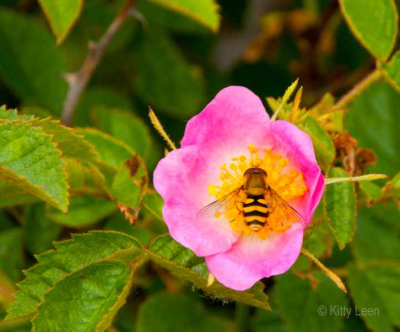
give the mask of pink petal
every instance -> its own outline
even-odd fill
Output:
[[[196,146],[189,146],[171,152],[163,159],[159,163],[154,173],[154,187],[162,197],[164,201],[163,216],[172,237],[178,242],[195,252],[196,256],[204,256],[228,250],[240,235],[229,226],[229,221],[222,217],[217,219],[213,217],[200,219],[196,217],[197,213],[205,206],[209,203],[210,198],[207,185],[214,174],[215,169],[210,168],[212,161],[206,159],[208,155],[199,150]]]
[[[309,205],[309,211],[310,217],[312,220],[312,216],[315,210],[320,202],[324,192],[325,180],[323,174],[320,174],[313,194],[310,200]]]
[[[275,142],[273,147],[275,151],[279,152],[286,156],[289,160],[291,165],[295,165],[298,170],[303,173],[308,190],[306,194],[296,206],[296,202],[294,205],[304,218],[307,224],[311,221],[313,213],[318,203],[323,192],[324,184],[324,180],[321,175],[321,171],[317,163],[312,142],[310,138],[307,134],[291,123],[280,120],[271,123],[271,130],[275,138]]]
[[[296,223],[288,230],[284,233],[274,233],[268,236],[266,240],[262,240],[253,235],[249,237],[243,236],[235,243],[229,251],[206,257],[206,264],[210,271],[216,278],[221,283],[227,287],[240,291],[251,288],[256,282],[263,278],[284,273],[292,266],[297,259],[301,249],[303,237],[303,230],[300,224]]]
[[[260,99],[252,92],[246,88],[238,86],[231,86],[220,91],[217,95],[206,107],[201,113],[191,119],[187,124],[184,136],[182,142],[182,147],[192,145],[196,145],[211,152],[222,153],[227,152],[228,160],[232,157],[237,156],[241,149],[244,151],[248,145],[253,144],[260,146],[267,146],[271,143],[269,117]]]

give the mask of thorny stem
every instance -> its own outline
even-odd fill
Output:
[[[379,80],[383,77],[383,73],[381,69],[377,68],[360,82],[354,86],[351,90],[341,97],[338,101],[334,106],[335,109],[339,109],[346,108],[348,105],[350,103],[365,90],[373,83]]]
[[[127,0],[124,6],[109,27],[98,43],[90,42],[88,53],[80,70],[75,73],[66,74],[65,77],[69,85],[69,87],[63,107],[62,116],[62,122],[66,125],[71,125],[73,115],[81,95],[91,78],[102,57],[107,46],[112,39],[129,16],[132,16],[133,8],[136,0]]]

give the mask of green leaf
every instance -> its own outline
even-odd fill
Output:
[[[0,120],[17,120],[24,117],[22,117],[18,116],[18,113],[16,109],[6,109],[6,106],[4,105],[0,107]],[[29,120],[33,118],[33,117],[28,116],[23,118]]]
[[[117,212],[112,215],[108,220],[104,228],[106,230],[112,230],[124,233],[134,237],[141,243],[145,246],[151,245],[152,234],[148,228],[148,225],[143,226],[140,222],[133,227],[131,224],[124,216],[121,212]]]
[[[60,159],[61,155],[55,144],[51,141],[52,137],[42,132],[40,128],[33,127],[26,123],[0,123],[0,164],[1,176],[14,184],[30,193],[39,197],[55,207],[63,211],[67,210],[68,202],[66,174],[63,168],[64,162]]]
[[[55,244],[56,250],[52,250],[37,256],[38,264],[26,271],[25,270],[26,279],[19,284],[20,291],[15,294],[16,299],[13,303],[8,313],[7,319],[13,319],[20,316],[25,316],[34,313],[38,304],[43,301],[43,295],[50,290],[55,283],[71,273],[87,265],[110,258],[127,250],[135,252],[139,255],[141,254],[141,246],[138,241],[131,237],[121,233],[110,231],[105,232],[101,231],[94,231],[89,233],[80,235],[73,235],[71,240],[66,241]]]
[[[72,196],[70,200],[70,207],[68,213],[65,214],[55,209],[50,209],[47,216],[55,222],[68,227],[79,229],[94,224],[103,219],[117,210],[117,207],[114,202],[102,197],[86,196]]]
[[[367,202],[370,202],[382,196],[382,188],[376,184],[375,183],[364,181],[366,182],[360,182],[359,185],[360,189],[365,195],[367,199]]]
[[[395,89],[400,90],[400,53],[398,50],[391,58],[389,63],[387,63],[383,62],[381,65],[384,71],[385,76]]]
[[[57,48],[51,35],[42,25],[32,18],[26,17],[16,12],[12,12],[2,7],[0,9],[0,38],[2,42],[0,44],[0,75],[4,81],[17,96],[27,102],[34,103],[60,114],[60,112],[67,89],[67,84],[60,75],[65,69],[63,63],[61,54]]]
[[[368,172],[382,173],[391,176],[395,175],[400,169],[400,146],[398,143],[398,129],[392,124],[400,122],[400,112],[398,112],[398,106],[400,103],[400,94],[392,88],[390,84],[386,83],[375,83],[370,88],[365,91],[350,105],[345,121],[345,126],[354,138],[358,140],[359,146],[372,149],[376,155],[378,159],[377,165],[372,167],[368,168]]]
[[[388,182],[390,186],[390,187],[392,190],[396,190],[400,189],[400,172],[398,173]]]
[[[397,28],[398,18],[396,6],[394,0],[367,1],[361,0],[340,0],[341,8],[343,14],[349,26],[353,33],[361,43],[371,54],[380,59],[386,59],[390,54],[393,48],[397,33]]]
[[[201,302],[185,294],[158,294],[149,298],[140,308],[137,323],[137,330],[140,332],[150,332],[155,331],[159,332],[180,331],[191,332],[200,331],[198,332],[207,331],[231,331],[233,327],[229,322],[218,317],[207,311]]]
[[[93,121],[100,129],[130,146],[134,151],[147,160],[153,152],[154,154],[154,143],[151,136],[149,128],[143,120],[135,116],[132,112],[119,110],[119,109],[113,109],[102,107],[94,108],[91,113]]]
[[[38,197],[31,195],[26,191],[20,188],[15,186],[13,183],[6,180],[0,177],[0,208],[5,207],[9,207],[17,205],[21,205],[39,202],[40,200]]]
[[[61,124],[59,120],[52,120],[49,116],[42,120],[31,115],[18,115],[16,110],[12,109],[6,110],[4,106],[0,108],[0,120],[7,120],[16,122],[19,121],[23,123],[28,123],[35,127],[39,127],[47,134],[52,135],[52,140],[63,153],[63,156],[88,160],[94,159],[97,155],[93,147],[72,129]],[[24,108],[25,112],[30,113],[32,108]]]
[[[212,33],[210,29],[198,21],[194,20],[187,16],[183,14],[176,11],[171,10],[167,7],[158,5],[157,3],[146,1],[139,1],[136,7],[139,12],[143,15],[150,26],[158,26],[170,31],[181,33],[190,34],[206,35]]]
[[[134,109],[131,99],[125,96],[122,92],[116,91],[102,87],[88,87],[77,106],[73,119],[73,124],[76,126],[84,127],[89,125],[93,125],[90,115],[90,110],[94,109],[97,107],[105,107],[121,109]],[[104,7],[104,3],[102,1],[98,1],[97,7],[98,6]],[[101,16],[100,20],[104,20],[104,16]],[[87,50],[85,47],[85,54]],[[77,66],[81,64],[79,63]]]
[[[132,283],[133,276],[133,272],[131,267],[119,261],[113,260],[109,260],[92,264],[66,276],[55,284],[53,288],[44,295],[43,302],[37,307],[37,314],[32,321],[33,325],[33,330],[45,332],[64,331],[71,331],[82,332],[86,331],[101,332],[106,330],[111,323],[110,318],[114,316],[116,312],[124,303]]]
[[[252,321],[253,332],[266,332],[264,331],[273,332],[288,332],[279,314],[276,310],[272,311],[260,310],[258,309]]]
[[[68,175],[68,181],[70,188],[70,193],[73,195],[90,195],[102,197],[107,197],[107,192],[103,187],[102,182],[104,179],[98,169],[90,163],[82,162],[79,159],[65,158],[66,164],[65,169]]]
[[[9,278],[15,282],[20,279],[23,258],[22,245],[22,238],[20,229],[15,227],[8,230],[6,230],[0,233],[0,270],[2,270],[7,274]]]
[[[321,126],[317,121],[317,120],[309,116],[307,116],[302,122],[299,126],[299,128],[306,132],[310,137],[313,143],[313,144],[319,164],[325,168],[329,166],[333,161],[335,157],[335,148],[333,143],[327,132]]]
[[[49,22],[54,35],[57,37],[57,44],[61,44],[68,34],[72,28],[76,21],[80,15],[82,8],[83,4],[83,0],[71,0],[67,1],[59,0],[38,0]]]
[[[179,50],[169,35],[160,30],[156,31],[151,30],[147,32],[144,40],[135,53],[136,74],[133,84],[136,94],[142,99],[144,103],[151,105],[157,112],[162,112],[179,119],[186,119],[198,112],[203,105],[205,91],[204,80],[200,71],[188,63]]]
[[[115,332],[135,332],[137,331],[136,326],[137,315],[136,314],[132,315],[132,308],[133,310],[131,303],[128,303],[128,304],[124,306],[119,310],[113,323],[113,325]],[[135,287],[138,283],[138,279],[140,279],[138,277],[135,281]]]
[[[318,120],[319,124],[326,130],[335,133],[335,132],[342,133],[344,130],[344,118],[345,110],[338,110],[333,107],[335,100],[331,93],[326,93],[319,101],[319,102],[312,107],[309,111],[310,116]]]
[[[142,190],[147,184],[148,175],[142,159],[125,143],[116,139],[109,135],[94,129],[81,129],[76,132],[83,135],[89,142],[95,146],[99,154],[98,158],[101,163],[96,165],[103,171],[104,178],[103,181],[108,193],[118,202],[131,208],[135,208],[139,207],[144,191]]]
[[[48,118],[52,116],[52,113],[48,110],[40,107],[34,106],[30,106],[28,107],[26,106],[21,108],[19,113],[26,117],[31,115],[33,119],[34,118],[42,118],[40,119]]]
[[[124,163],[119,169],[113,179],[111,187],[108,189],[110,194],[120,203],[127,206],[131,208],[138,208],[141,202],[143,194],[142,187],[146,184],[147,176],[143,168],[139,164],[135,164],[132,168],[129,163]],[[138,160],[136,157],[130,160]]]
[[[395,201],[400,201],[400,172],[399,172],[389,181],[388,181],[383,189],[384,194],[395,199]]]
[[[29,206],[25,209],[24,218],[24,230],[26,235],[25,240],[27,250],[33,255],[38,254],[50,249],[52,246],[53,241],[57,240],[62,228],[60,225],[55,223],[45,215],[45,204],[43,203],[33,205]]]
[[[344,325],[343,332],[367,332],[369,331],[360,317],[356,315],[355,310],[352,310],[352,311],[349,317],[344,320]]]
[[[218,12],[218,7],[217,3],[213,0],[205,0],[201,1],[191,0],[148,0],[157,5],[168,8],[170,10],[175,11],[192,19],[199,22],[210,29],[215,32],[219,29],[220,19]]]
[[[400,264],[392,264],[378,263],[378,264],[362,268],[358,268],[352,265],[349,269],[349,286],[356,305],[356,309],[358,314],[365,322],[368,327],[373,331],[386,332],[394,331],[394,325],[400,326],[400,286],[399,282],[400,278]]]
[[[328,224],[321,222],[317,222],[319,223],[314,223],[309,226],[306,231],[304,235],[304,244],[305,248],[311,252],[317,258],[322,256],[326,253],[332,250],[334,243],[335,245],[335,241],[333,238],[332,233],[329,228]]]
[[[277,297],[276,291],[277,287],[274,286],[269,292],[271,303],[272,311],[267,311],[256,308],[255,313],[251,318],[250,325],[252,331],[257,332],[266,332],[264,331],[273,332],[289,332],[285,325],[281,316],[278,310]]]
[[[175,276],[180,279],[191,282],[196,287],[201,289],[209,296],[223,300],[232,301],[236,301],[264,309],[269,310],[268,297],[263,291],[264,285],[259,282],[249,290],[245,291],[237,291],[227,288],[216,281],[211,285],[207,286],[209,272],[205,264],[204,259],[196,256],[193,252],[177,243],[168,234],[155,239],[151,245],[149,253],[152,260],[169,271]]]
[[[5,231],[3,230],[8,230],[14,227],[14,225],[12,221],[9,216],[5,212],[0,210],[0,232]]]
[[[136,153],[126,144],[118,140],[107,134],[95,129],[76,129],[76,134],[83,135],[86,140],[94,146],[99,154],[98,158],[103,161],[107,163],[113,167],[118,168],[125,162],[132,157]]]
[[[302,279],[289,273],[277,277],[277,299],[279,302],[279,308],[284,321],[290,331],[302,332],[303,331],[319,331],[323,332],[340,331],[343,324],[343,320],[344,316],[331,314],[330,309],[336,306],[343,307],[347,307],[347,300],[345,294],[321,272],[312,274],[319,282],[314,290],[312,287],[309,279]]]
[[[140,211],[140,218],[141,218],[147,221],[147,228],[157,235],[161,235],[167,233],[168,229],[163,218],[162,209],[164,204],[163,200],[159,194],[153,190],[147,189],[142,202],[142,207]]]
[[[340,249],[344,249],[347,243],[351,242],[356,231],[356,197],[354,183],[350,182],[337,182],[339,183],[334,183],[326,187],[326,191],[324,197],[324,215],[338,243]],[[333,178],[348,177],[347,173],[344,169],[333,167],[328,170],[328,177]]]
[[[354,256],[359,263],[364,264],[371,261],[378,260],[396,260],[400,261],[400,228],[397,223],[400,219],[400,213],[396,206],[392,204],[386,205],[376,205],[370,208],[362,208],[358,211],[357,222],[357,226],[358,230],[355,236],[352,244]]]
[[[146,194],[143,200],[143,206],[154,216],[160,220],[163,221],[162,210],[164,203],[163,199],[161,197],[158,193],[154,191],[154,192]]]
[[[41,127],[44,132],[48,134],[53,136],[52,140],[56,143],[58,148],[63,152],[63,156],[68,157],[77,158],[85,160],[90,160],[94,159],[97,155],[95,150],[93,146],[86,141],[72,129],[60,124],[59,120],[52,120],[48,118],[40,120],[33,120],[29,122],[36,126]]]

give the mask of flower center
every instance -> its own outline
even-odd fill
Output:
[[[253,145],[249,145],[249,156],[241,156],[232,158],[232,164],[222,164],[220,178],[222,182],[220,186],[209,185],[209,191],[219,202],[215,217],[218,218],[224,215],[230,220],[230,224],[233,229],[246,235],[256,234],[260,239],[265,239],[270,232],[284,232],[295,222],[299,222],[302,218],[290,204],[291,199],[302,197],[307,190],[304,180],[303,174],[290,167],[289,160],[274,152],[269,148],[260,151]]]

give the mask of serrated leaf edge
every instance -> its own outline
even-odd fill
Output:
[[[42,127],[30,126],[33,128],[40,130],[40,134],[51,138],[49,143],[53,145],[54,149],[58,154],[58,158],[60,159],[61,163],[61,167],[65,176],[62,181],[65,186],[67,194],[66,199],[68,199],[64,208],[53,196],[49,194],[41,187],[33,183],[24,175],[19,174],[13,170],[4,166],[0,164],[0,177],[4,178],[9,181],[13,183],[18,187],[37,197],[38,197],[48,202],[53,206],[58,209],[65,213],[68,211],[69,201],[69,184],[67,180],[67,173],[65,169],[65,163],[62,157],[63,154],[61,150],[58,149],[58,144],[52,141],[53,135],[43,132]],[[11,178],[3,175],[6,172],[10,172],[14,176],[22,180],[26,180],[32,187],[37,189],[43,192],[43,197],[22,187]],[[20,121],[12,121],[8,122],[1,122],[5,124],[8,123],[18,122]],[[22,124],[26,124],[26,120],[25,122],[19,122]]]
[[[127,266],[126,262],[114,258],[112,259],[107,259],[106,257],[106,259],[95,261],[85,265],[65,275],[54,283],[47,291],[43,293],[42,297],[42,301],[36,305],[36,309],[33,316],[30,321],[32,324],[32,332],[35,332],[35,326],[33,322],[38,315],[38,311],[40,306],[44,303],[44,298],[48,293],[52,291],[57,284],[65,279],[78,272],[92,265],[103,262],[108,261],[120,262]],[[130,266],[131,270],[133,269]]]
[[[337,232],[333,227],[331,223],[332,222],[331,217],[330,219],[327,212],[326,191],[329,190],[325,186],[325,191],[323,197],[323,212],[324,218],[328,226],[335,238],[336,242],[341,250],[343,250],[346,246],[348,244],[352,242],[357,231],[357,226],[356,222],[357,214],[357,201],[358,201],[354,183],[350,182],[347,182],[352,184],[353,192],[355,200],[355,210],[353,219],[354,229],[354,230],[350,237],[348,242],[344,243],[343,247],[342,245],[341,245],[337,236]],[[329,170],[329,168],[326,173],[328,174]]]
[[[190,272],[194,274],[197,272],[189,268],[179,265],[175,262],[167,260],[160,255],[154,252],[149,249],[144,249],[145,252],[147,252],[151,260],[158,264],[157,259],[170,264],[174,265],[179,268]],[[206,287],[207,283],[207,278],[203,277],[202,275],[198,274],[198,278],[204,279],[205,286],[204,288],[198,287],[207,294],[213,295],[216,298],[227,301],[235,301],[228,298],[220,297],[216,295],[207,290],[211,289]],[[270,311],[271,309],[269,302],[265,303],[256,298],[256,295],[252,293],[248,293],[255,302],[259,304],[259,307]],[[149,248],[151,248],[154,242],[158,239],[162,237],[170,236],[169,234],[165,234],[157,237],[152,241]],[[222,287],[225,287],[216,281],[212,284],[215,285],[216,283]],[[233,292],[237,292],[237,291],[230,289],[226,287],[228,289]],[[170,270],[164,267],[163,268],[169,271]],[[152,259],[155,255],[156,259]],[[186,280],[184,282],[191,282]]]
[[[123,292],[119,295],[117,300],[114,306],[110,308],[108,312],[103,318],[96,326],[96,332],[103,332],[109,325],[104,328],[99,326],[102,324],[109,318],[112,319],[120,308],[121,308],[126,301],[126,299],[130,291],[133,284],[133,278],[135,273],[142,265],[144,263],[148,260],[147,259],[146,255],[143,255],[130,264],[131,272],[128,284],[125,286]],[[119,302],[121,298],[123,302]],[[112,323],[111,321],[110,324]]]
[[[144,249],[139,241],[135,238],[125,233],[117,231],[112,230],[108,231],[102,230],[94,230],[96,231],[91,231],[87,233],[78,233],[72,234],[71,239],[66,240],[62,241],[52,241],[54,248],[46,251],[37,255],[34,255],[38,263],[34,265],[27,269],[22,271],[25,277],[25,278],[15,285],[18,287],[18,291],[13,295],[20,293],[22,290],[20,285],[27,277],[26,273],[29,272],[37,266],[40,262],[41,256],[46,255],[44,254],[54,253],[58,251],[57,244],[64,244],[74,242],[74,238],[80,238],[90,235],[88,234],[103,233],[114,233],[128,237],[134,240],[141,247],[136,247],[144,251]],[[54,283],[55,284],[66,276],[92,264],[95,263],[107,260],[107,257],[102,259],[86,264],[80,267],[80,268],[65,275]],[[3,319],[6,321],[10,321],[24,317],[28,317],[35,313],[36,310],[27,313],[23,315],[19,315]],[[126,251],[127,249],[131,250],[133,248],[125,248],[116,251],[108,257],[112,260],[119,260],[111,257],[120,252]],[[40,301],[36,306],[40,305]],[[41,295],[44,296],[45,292]]]

